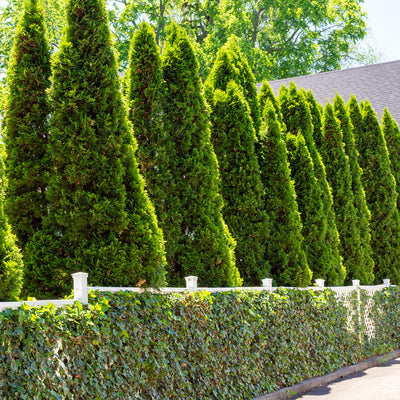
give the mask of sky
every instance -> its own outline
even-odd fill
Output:
[[[369,37],[367,42],[379,51],[382,55],[380,62],[389,61],[400,60],[400,25],[399,21],[400,9],[400,0],[365,0],[361,7],[367,12],[368,18],[367,23],[369,27]]]
[[[400,60],[400,23],[399,19],[400,11],[400,0],[365,0],[361,4],[363,9],[367,12],[368,18],[367,24],[368,23],[370,31],[367,43],[377,50],[381,55],[380,62]],[[0,0],[0,6],[4,6],[7,2],[7,0]]]

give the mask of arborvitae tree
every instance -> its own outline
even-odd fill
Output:
[[[351,177],[351,188],[353,195],[357,221],[357,226],[360,233],[360,244],[361,248],[358,254],[358,261],[359,267],[364,273],[358,273],[351,277],[352,272],[348,270],[347,280],[352,279],[360,279],[362,282],[371,283],[375,280],[373,275],[374,265],[371,246],[370,221],[371,216],[366,202],[364,189],[361,180],[361,170],[358,161],[358,153],[355,147],[355,143],[354,139],[353,130],[347,110],[343,100],[340,96],[336,95],[333,104],[336,116],[340,123],[340,127],[342,132],[345,152],[349,158],[349,162]],[[364,275],[364,279],[356,275]]]
[[[240,87],[232,80],[227,86],[226,92],[216,89],[211,107],[211,136],[220,169],[222,187],[221,192],[224,202],[223,213],[224,219],[237,243],[236,250],[236,264],[246,285],[259,285],[262,279],[269,275],[269,267],[264,257],[269,235],[268,218],[264,208],[264,189],[261,181],[260,170],[255,149],[255,133],[251,119],[248,105],[244,98]]]
[[[285,130],[285,128],[282,117],[278,100],[274,94],[272,89],[270,85],[267,81],[263,81],[262,85],[259,92],[258,99],[259,106],[262,116],[262,120],[265,116],[265,107],[268,100],[270,100],[273,106],[277,119],[280,124],[282,129]]]
[[[373,281],[373,271],[369,269],[365,270],[365,266],[360,263],[363,257],[363,252],[357,218],[352,190],[351,177],[349,161],[344,149],[342,132],[340,128],[340,122],[335,116],[334,110],[331,104],[327,103],[325,107],[323,115],[322,134],[322,140],[320,152],[324,162],[328,181],[332,189],[333,202],[340,239],[340,248],[347,274],[346,282],[350,283],[352,279],[360,279],[363,284],[371,284]]]
[[[305,140],[301,133],[295,135],[288,133],[286,137],[286,144],[288,152],[288,156],[292,178],[294,182],[298,206],[303,227],[302,231],[308,263],[312,271],[314,278],[325,279],[329,285],[336,285],[340,280],[331,259],[331,253],[329,248],[326,244],[326,239],[327,221],[322,200],[321,188],[315,176],[314,168],[311,156],[305,143]]]
[[[226,44],[222,47],[218,53],[212,69],[205,83],[205,88],[207,100],[209,100],[207,93],[209,90],[213,91],[217,89],[225,91],[229,82],[233,80],[241,87],[244,97],[249,104],[251,117],[253,122],[253,126],[257,136],[261,125],[261,117],[258,99],[256,81],[252,71],[245,57],[244,57],[236,43],[237,38],[233,36],[228,39]]]
[[[270,219],[271,234],[267,242],[266,259],[270,262],[272,275],[277,285],[288,286],[309,286],[311,279],[312,273],[308,265],[304,245],[304,241],[294,186],[289,169],[286,145],[283,139],[280,125],[276,115],[275,108],[271,100],[267,98],[263,115],[264,122],[259,136],[258,157],[262,180],[266,191],[265,208]]]
[[[50,212],[43,222],[43,229],[36,234],[28,247],[27,269],[28,277],[26,288],[30,293],[51,296],[61,296],[70,290],[70,273],[80,270],[89,272],[91,282],[100,285],[124,286],[137,284],[139,280],[149,285],[164,284],[164,259],[162,235],[157,226],[154,210],[145,194],[143,180],[139,175],[134,153],[136,145],[119,90],[119,81],[105,6],[102,0],[70,0],[67,10],[67,28],[54,64],[54,72],[51,93],[53,105],[48,153],[51,161],[51,171],[47,196]]]
[[[46,91],[50,84],[50,53],[46,42],[43,12],[38,9],[37,0],[28,0],[25,4],[22,16],[17,28],[11,63],[7,76],[8,86],[8,95],[7,99],[3,133],[8,156],[6,160],[6,170],[8,185],[6,196],[5,210],[9,221],[18,239],[19,244],[23,250],[27,243],[40,228],[43,219],[47,211],[47,205],[45,197],[48,162],[46,158],[46,149],[48,138],[48,118],[50,113]]]
[[[327,275],[327,281],[331,284],[339,284],[343,283],[345,276],[345,272],[339,252],[340,245],[339,236],[336,225],[336,219],[333,207],[333,201],[330,187],[327,181],[325,168],[320,155],[316,147],[313,137],[313,126],[309,107],[302,90],[298,91],[292,82],[289,90],[285,89],[280,90],[279,98],[282,115],[288,132],[297,135],[300,131],[304,138],[312,159],[316,178],[321,189],[322,200],[326,222],[321,227],[324,237],[325,247],[325,251],[331,255],[320,258],[326,263],[320,270],[325,270]],[[314,272],[314,266],[308,257],[310,267]]]
[[[163,80],[161,60],[153,29],[147,22],[143,22],[135,32],[131,42],[129,68],[127,75],[129,110],[129,118],[132,123],[135,137],[138,143],[137,158],[139,168],[146,181],[146,186],[153,201],[160,197],[152,194],[161,187],[157,183],[157,177],[160,172],[159,169],[162,162],[158,160],[162,157],[160,144],[163,133],[162,123],[163,101]]]
[[[310,109],[313,127],[313,135],[314,141],[318,149],[320,149],[322,142],[322,116],[323,110],[321,110],[321,106],[317,102],[311,90],[310,89],[306,91],[305,90],[304,94]]]
[[[222,217],[222,198],[219,192],[220,182],[217,159],[211,143],[209,121],[205,102],[201,93],[202,87],[198,71],[198,64],[191,44],[185,31],[176,25],[169,27],[163,54],[163,70],[166,87],[164,122],[166,135],[163,145],[168,158],[165,170],[170,173],[163,178],[162,186],[163,196],[159,202],[162,206],[160,213],[160,220],[166,242],[167,258],[172,271],[170,282],[180,285],[184,285],[183,276],[198,275],[200,285],[213,286],[236,286],[241,284],[241,279],[235,263],[234,249],[235,244]]]
[[[375,265],[375,282],[380,282],[386,278],[390,278],[394,284],[400,283],[400,225],[399,212],[397,208],[397,200],[396,183],[390,168],[389,156],[384,137],[375,112],[368,101],[364,103],[362,111],[362,122],[360,122],[360,109],[354,96],[351,97],[349,104],[350,115],[354,128],[356,147],[360,155],[359,159],[360,165],[363,171],[362,180],[365,190],[367,203],[371,214],[371,244]]]
[[[397,201],[397,207],[400,211],[400,132],[398,124],[389,112],[387,108],[385,108],[382,120],[382,128],[384,136],[387,146],[389,154],[390,161],[391,171],[396,181],[396,189],[398,194]]]
[[[0,301],[8,301],[17,300],[21,290],[22,284],[23,267],[22,256],[19,249],[16,244],[16,238],[12,233],[5,214],[3,207],[5,191],[7,184],[5,174],[5,167],[4,162],[5,154],[3,145],[0,143]]]

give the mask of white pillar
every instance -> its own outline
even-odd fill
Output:
[[[360,286],[360,280],[356,279],[354,280],[352,280],[352,284],[355,288],[356,287]]]
[[[87,282],[88,278],[88,273],[81,272],[77,272],[77,273],[72,274],[74,285],[74,300],[78,300],[79,301],[83,304],[88,304],[88,286]]]
[[[271,278],[264,278],[266,279],[262,279],[262,283],[263,287],[270,291],[272,291],[272,283],[273,279]]]
[[[325,285],[324,287],[325,280],[323,279],[315,279],[315,283],[318,288],[324,289]]]
[[[197,288],[197,283],[198,277],[194,276],[187,276],[189,277],[185,277],[186,283],[186,289],[191,290],[196,290]]]
[[[383,282],[384,286],[390,286],[390,279],[383,279]]]

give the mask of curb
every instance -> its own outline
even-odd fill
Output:
[[[400,349],[393,352],[372,358],[354,365],[344,367],[334,372],[322,376],[309,379],[289,387],[284,388],[269,394],[262,395],[253,399],[254,400],[285,400],[295,395],[299,395],[309,391],[319,386],[327,385],[334,381],[379,365],[396,358],[400,357]]]

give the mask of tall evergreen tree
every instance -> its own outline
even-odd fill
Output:
[[[237,243],[236,250],[236,263],[240,273],[246,285],[259,285],[262,279],[269,275],[269,266],[264,257],[269,234],[268,218],[264,208],[264,189],[261,181],[260,170],[255,149],[255,133],[248,105],[244,98],[240,88],[235,82],[231,81],[227,84],[226,92],[218,89],[215,91],[213,101],[211,105],[211,136],[220,169],[222,186],[221,193],[224,201],[223,216],[231,232]]]
[[[282,129],[284,129],[284,126],[281,111],[280,113],[280,108],[278,100],[275,95],[270,85],[267,81],[263,81],[262,85],[259,92],[258,99],[259,107],[261,111],[262,120],[265,116],[265,110],[266,104],[269,100],[272,104],[276,114],[277,119],[280,124]]]
[[[302,232],[304,239],[304,244],[309,265],[314,277],[326,280],[328,284],[333,285],[338,284],[340,280],[334,267],[331,260],[331,254],[326,244],[326,239],[327,221],[322,200],[321,189],[315,176],[314,167],[310,153],[307,148],[304,138],[301,133],[295,135],[288,133],[286,137],[286,144],[288,152],[288,157],[292,178],[294,182],[298,206],[303,227]]]
[[[335,117],[335,113],[331,104],[327,103],[324,109],[322,125],[322,140],[320,152],[324,162],[328,181],[332,189],[333,202],[340,239],[340,247],[344,265],[347,273],[347,282],[351,282],[352,279],[359,279],[365,284],[371,284],[373,281],[373,271],[369,269],[365,270],[364,266],[361,262],[363,255],[356,211],[354,206],[349,159],[345,152],[343,142],[343,136],[340,127],[340,121]]]
[[[396,181],[396,189],[398,194],[397,201],[397,207],[400,211],[400,132],[399,127],[397,123],[394,119],[389,112],[385,107],[382,119],[382,128],[384,136],[387,146],[389,154],[390,161],[391,171]]]
[[[16,244],[16,238],[11,231],[10,225],[9,225],[3,208],[5,191],[7,184],[5,174],[5,167],[4,162],[5,154],[3,145],[0,143],[0,301],[4,301],[17,300],[21,290],[22,285],[23,267],[22,256]]]
[[[5,208],[9,221],[18,239],[19,244],[23,250],[27,243],[40,228],[42,221],[47,211],[47,205],[45,197],[48,162],[46,158],[46,149],[48,138],[48,120],[50,111],[46,91],[50,84],[50,54],[45,37],[44,17],[37,0],[27,0],[25,4],[22,16],[17,28],[10,67],[7,74],[8,92],[3,133],[8,156],[6,160],[8,187],[6,197]]]
[[[261,115],[258,100],[256,81],[248,62],[240,50],[236,43],[237,37],[231,36],[225,45],[220,49],[218,53],[212,69],[205,83],[205,92],[212,91],[218,89],[226,91],[228,83],[233,80],[241,87],[244,97],[250,108],[250,114],[253,122],[253,126],[257,136],[260,129],[261,123]],[[209,96],[206,93],[207,101]]]
[[[312,120],[313,128],[313,135],[314,141],[318,149],[320,149],[322,142],[322,118],[323,110],[320,104],[318,104],[311,90],[304,91],[305,97],[309,106]]]
[[[321,227],[325,243],[325,251],[330,254],[320,258],[327,264],[318,268],[321,270],[325,270],[327,274],[327,281],[331,283],[339,284],[343,283],[345,276],[345,272],[339,252],[340,245],[339,236],[336,225],[336,218],[333,207],[333,201],[330,187],[327,181],[325,168],[320,155],[316,147],[313,137],[313,125],[309,107],[302,90],[297,90],[293,82],[288,89],[280,89],[279,100],[283,119],[286,125],[287,131],[297,135],[300,131],[304,138],[312,159],[316,178],[321,189],[321,199],[323,204],[326,221]],[[309,258],[309,264],[312,270],[314,270],[311,260]]]
[[[168,158],[165,170],[168,174],[163,177],[162,186],[163,196],[159,202],[163,207],[160,213],[160,222],[163,229],[166,242],[167,258],[172,270],[171,283],[182,285],[184,276],[194,274],[198,276],[200,285],[215,286],[237,286],[242,282],[235,263],[234,250],[234,241],[222,217],[222,198],[219,192],[220,182],[217,159],[211,143],[209,121],[205,102],[201,93],[202,87],[198,71],[198,64],[191,44],[185,31],[176,25],[170,25],[162,57],[163,63],[163,71],[166,87],[164,122],[166,136],[163,144]]]
[[[143,22],[135,32],[131,42],[129,62],[129,69],[127,73],[129,109],[129,118],[132,123],[135,137],[138,143],[137,158],[139,168],[146,181],[146,186],[153,201],[157,200],[159,196],[153,193],[161,188],[157,183],[157,177],[160,172],[159,168],[163,163],[159,160],[162,156],[160,143],[163,135],[162,119],[163,107],[163,79],[160,52],[155,39],[154,30],[147,22]]]
[[[351,176],[351,188],[354,200],[354,205],[356,212],[357,226],[360,233],[360,242],[361,248],[358,254],[358,261],[359,267],[364,273],[356,273],[352,278],[352,271],[350,270],[346,280],[355,279],[359,279],[363,282],[371,284],[374,280],[373,272],[374,268],[371,245],[370,222],[371,216],[366,202],[364,189],[361,180],[362,171],[360,168],[358,160],[358,153],[355,147],[353,128],[343,99],[338,95],[336,95],[333,103],[335,114],[339,121],[344,143],[344,149],[349,159],[349,163]]]
[[[102,0],[70,0],[67,10],[67,28],[54,64],[54,72],[51,95],[54,106],[52,110],[49,149],[51,168],[47,198],[49,202],[49,213],[43,223],[43,229],[36,233],[29,247],[27,262],[28,281],[26,287],[31,293],[49,296],[60,295],[68,292],[71,272],[82,270],[90,273],[90,280],[100,285],[135,285],[140,279],[150,285],[164,284],[164,254],[162,236],[157,224],[154,211],[144,191],[143,180],[139,175],[134,153],[136,145],[119,90],[119,82],[114,51],[112,47],[105,6]]]
[[[294,186],[289,169],[286,145],[283,139],[279,122],[276,115],[275,107],[271,100],[267,99],[263,114],[264,123],[260,132],[258,156],[262,180],[266,191],[265,208],[270,219],[271,235],[267,242],[266,259],[270,262],[272,275],[277,285],[288,286],[309,286],[312,274],[308,265],[304,245],[304,241]]]
[[[396,183],[390,168],[389,156],[384,137],[375,112],[369,102],[365,102],[361,111],[355,97],[351,96],[348,107],[352,123],[356,127],[354,131],[356,146],[360,156],[359,161],[363,171],[362,180],[365,190],[367,203],[371,214],[371,244],[375,265],[374,275],[377,282],[381,282],[385,278],[390,278],[395,284],[400,283],[400,273],[399,269],[400,261],[400,225],[399,212],[397,208],[397,200]]]

